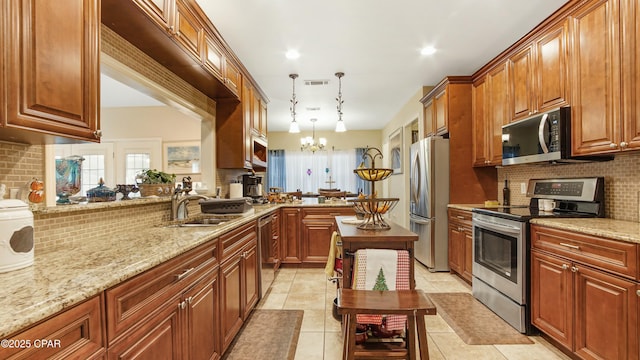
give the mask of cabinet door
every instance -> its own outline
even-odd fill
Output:
[[[630,0],[621,1],[621,15],[623,20],[622,41],[622,55],[623,92],[622,96],[623,100],[623,137],[622,141],[626,143],[626,148],[633,149],[640,148],[640,46],[638,42],[640,41],[640,5],[638,1]]]
[[[186,341],[184,348],[186,354],[185,357],[192,360],[214,360],[219,358],[222,354],[219,342],[220,338],[219,295],[218,267],[215,267],[212,271],[196,284],[192,289],[185,293],[184,297],[188,306],[188,322],[185,335]]]
[[[435,109],[433,99],[430,99],[424,106],[424,131],[425,137],[427,137],[435,134],[435,126],[434,119],[435,121],[434,115]]]
[[[638,349],[630,346],[634,339],[637,345],[637,328],[636,311],[637,305],[636,284],[630,281],[622,279],[588,267],[573,264],[572,269],[575,275],[575,339],[574,352],[582,358],[595,359],[630,359],[636,356]]]
[[[448,252],[449,264],[450,270],[455,272],[461,275],[463,266],[462,264],[464,255],[464,233],[460,230],[460,226],[454,222],[449,224],[449,243]]]
[[[6,26],[8,30],[6,38],[7,46],[6,78],[8,89],[12,89],[6,93],[7,106],[7,127],[38,132],[83,140],[98,141],[99,114],[98,110],[99,98],[99,0],[44,1],[8,1],[9,18],[16,19]],[[59,56],[62,50],[65,56]]]
[[[300,238],[300,209],[292,208],[282,208],[281,231],[281,235],[282,239],[281,243],[282,247],[282,263],[292,263],[297,264],[301,263]]]
[[[473,259],[473,236],[472,229],[468,227],[464,227],[464,258],[462,264],[463,265],[461,276],[471,284],[473,275],[472,273]]]
[[[568,49],[567,45],[568,27],[568,21],[566,20],[543,34],[539,39],[534,42],[535,50],[535,80],[534,87],[536,91],[535,101],[537,101],[536,110],[540,112],[567,105],[569,98],[569,88]]]
[[[223,54],[221,50],[219,45],[215,42],[211,36],[205,34],[204,37],[203,49],[204,57],[204,66],[206,70],[207,70],[218,79],[223,80]]]
[[[329,251],[331,238],[334,228],[334,222],[333,218],[328,217],[324,219],[302,219],[302,261],[305,263],[326,263]]]
[[[473,144],[473,149],[472,153],[473,159],[473,166],[486,166],[489,162],[487,150],[488,150],[488,141],[489,125],[486,119],[486,114],[487,108],[486,103],[487,99],[486,94],[486,77],[473,84],[472,91],[472,128],[473,136],[472,140]]]
[[[166,360],[178,359],[182,357],[181,343],[182,339],[180,330],[181,326],[180,309],[178,305],[180,302],[178,296],[163,306],[162,311],[158,313],[151,318],[146,320],[143,326],[137,328],[137,330],[129,334],[120,341],[108,348],[108,359],[113,360],[153,359]]]
[[[448,133],[448,99],[447,86],[442,91],[434,96],[434,118],[435,134],[440,135]]]
[[[570,54],[572,74],[571,86],[572,106],[572,155],[582,155],[617,151],[619,140],[621,136],[619,122],[620,105],[619,33],[618,29],[619,21],[618,0],[590,0],[570,16],[571,40],[573,44]]]
[[[28,341],[30,346],[22,348],[4,346],[0,347],[0,359],[48,359],[52,358],[61,359],[66,358],[87,359],[104,352],[105,347],[102,324],[102,303],[103,299],[100,295],[95,297],[80,304],[72,307],[53,317],[21,333],[5,337],[9,339],[23,341],[24,345]],[[52,340],[52,346],[37,347],[33,340],[45,340]],[[43,341],[42,344],[49,344]]]
[[[534,88],[533,73],[533,51],[531,46],[527,46],[509,59],[510,71],[510,75],[509,79],[510,85],[511,99],[510,114],[509,121],[514,121],[532,115],[535,110],[534,106],[536,89]]]
[[[573,333],[573,294],[572,275],[569,262],[560,258],[550,256],[535,250],[531,250],[531,320],[534,325],[568,349],[572,351]]]
[[[173,19],[172,17],[174,10],[175,0],[134,0],[137,5],[145,12],[152,21],[165,30],[172,32]]]
[[[252,101],[251,110],[252,110],[251,115],[251,130],[254,135],[260,136],[260,98],[254,88],[252,92],[251,103]]]
[[[222,264],[220,268],[220,287],[221,285],[220,308],[221,341],[222,351],[224,352],[240,329],[243,323],[242,277],[241,264],[242,260],[241,253],[238,253],[231,257]]]
[[[238,95],[240,94],[241,78],[242,76],[237,66],[232,62],[229,59],[225,58],[225,64],[224,68],[225,76],[225,83],[230,90],[235,94]]]
[[[243,299],[244,297],[243,306],[243,320],[246,320],[250,313],[258,302],[260,294],[259,287],[259,262],[257,248],[257,240],[254,240],[245,247],[243,254],[243,292],[244,290]]]
[[[242,101],[244,129],[244,155],[245,167],[251,168],[252,156],[252,141],[251,134],[253,111],[253,89],[249,82],[245,81],[242,85]]]
[[[280,224],[280,211],[273,212],[272,223],[272,253],[273,257],[272,261],[274,262],[276,271],[280,267],[281,259],[280,251],[281,247]]]
[[[184,0],[178,0],[176,4],[175,21],[175,40],[196,60],[201,62],[202,54],[201,50],[202,44],[201,36],[203,35],[203,27],[199,22],[196,17],[186,5],[182,1]]]
[[[508,70],[506,62],[493,69],[487,76],[487,90],[486,94],[488,98],[487,124],[491,125],[486,129],[490,130],[488,150],[490,165],[502,165],[502,126],[508,123],[509,96],[508,95]]]
[[[267,104],[264,100],[260,100],[259,105],[260,103],[260,114],[259,112],[260,122],[259,133],[261,137],[267,137]]]

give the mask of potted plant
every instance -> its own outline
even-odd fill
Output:
[[[152,196],[170,196],[174,189],[176,175],[156,170],[157,169],[148,169],[142,171],[136,176],[136,180],[141,196],[145,197]]]

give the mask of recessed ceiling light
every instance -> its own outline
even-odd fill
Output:
[[[296,50],[288,50],[285,55],[287,59],[296,59],[300,57],[300,53]]]
[[[437,51],[435,47],[431,46],[426,46],[422,48],[420,52],[422,56],[423,55],[432,55]]]

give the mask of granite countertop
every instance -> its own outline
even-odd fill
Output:
[[[604,237],[616,240],[635,243],[640,243],[640,223],[634,222],[602,218],[535,218],[530,220],[530,224],[535,224],[597,236]],[[448,204],[449,208],[471,211],[475,208],[481,207],[485,207],[484,204]]]
[[[179,227],[162,225],[141,229],[136,232],[124,232],[110,238],[108,242],[86,242],[72,248],[35,254],[33,265],[22,269],[0,274],[0,306],[3,310],[0,314],[0,338],[4,337],[98,294],[105,290],[240,226],[281,207],[323,207],[352,206],[347,201],[333,201],[322,204],[317,204],[317,199],[307,201],[279,204],[269,204],[255,205],[252,212],[214,227]],[[62,209],[52,208],[40,212],[66,212],[79,210],[62,207]],[[111,206],[121,206],[114,202]],[[87,208],[97,207],[91,205]]]
[[[604,237],[616,240],[640,244],[640,223],[634,222],[602,218],[536,218],[529,221],[530,223],[559,229],[577,232],[590,235]]]

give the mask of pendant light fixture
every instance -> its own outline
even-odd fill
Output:
[[[313,153],[319,150],[323,150],[327,144],[326,138],[319,138],[318,142],[316,142],[315,137],[315,122],[317,122],[317,118],[313,118],[309,120],[313,123],[313,131],[311,137],[305,137],[301,138],[301,150],[303,151],[307,150]]]
[[[292,80],[292,99],[290,100],[291,104],[290,111],[291,111],[292,121],[289,128],[289,133],[300,133],[300,129],[298,124],[296,121],[296,114],[295,107],[297,103],[295,92],[295,80],[298,76],[298,74],[289,74],[289,76]]]
[[[342,72],[338,72],[334,74],[336,75],[334,76],[338,77],[339,82],[339,86],[338,97],[336,98],[337,104],[338,120],[336,125],[335,132],[344,132],[346,131],[346,127],[342,118],[342,105],[344,101],[342,100],[341,83],[341,79],[344,75],[344,73]]]

